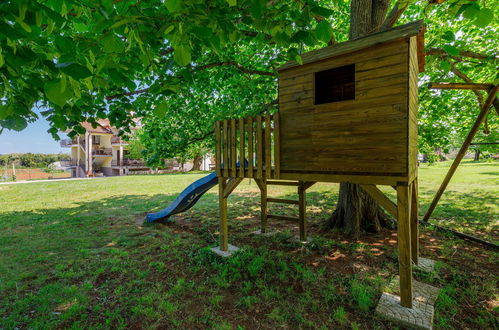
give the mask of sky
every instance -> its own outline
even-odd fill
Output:
[[[0,154],[17,153],[66,153],[70,151],[69,149],[60,147],[59,141],[55,141],[51,135],[47,131],[49,128],[49,123],[41,115],[36,122],[30,124],[23,130],[19,132],[5,129],[0,135]],[[61,135],[61,139],[66,136]]]

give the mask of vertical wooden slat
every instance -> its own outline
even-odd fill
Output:
[[[240,117],[238,126],[239,130],[239,140],[240,146],[239,159],[240,163],[239,172],[239,177],[244,178],[245,174],[245,130],[244,119]]]
[[[279,113],[275,113],[273,116],[274,122],[274,169],[275,179],[279,179],[280,177],[280,130]]]
[[[272,143],[271,136],[271,120],[270,115],[266,115],[265,120],[265,166],[266,178],[269,179],[271,178],[272,170],[271,156],[272,150],[271,145],[272,147],[271,141]]]
[[[223,175],[224,177],[228,177],[228,169],[229,165],[228,156],[229,143],[228,138],[228,121],[224,119],[223,124]]]
[[[306,241],[307,237],[307,231],[306,210],[306,201],[305,194],[306,192],[305,183],[301,181],[300,180],[298,188],[299,204],[299,229],[300,239],[302,242]]]
[[[254,137],[253,130],[254,132],[253,125],[253,117],[249,117],[248,120],[248,127],[247,131],[248,135],[248,163],[249,161],[248,170],[248,177],[251,178],[253,177],[253,167],[254,159],[253,154],[254,150],[253,145]]]
[[[215,127],[216,145],[216,165],[215,163],[216,169],[216,173],[218,177],[222,177],[221,170],[221,161],[222,157],[221,152],[221,128],[220,121],[216,121]]]
[[[227,198],[224,197],[224,191],[227,184],[226,178],[219,178],[219,209],[220,215],[219,213],[220,219],[220,248],[223,252],[228,250],[228,230],[227,207]]]
[[[231,146],[230,150],[231,156],[231,177],[236,177],[237,175],[237,170],[236,165],[237,161],[236,157],[237,150],[236,129],[236,121],[235,119],[231,119],[231,139],[230,137],[231,142]]]
[[[257,116],[256,138],[257,160],[256,164],[257,168],[257,178],[261,179],[263,176],[262,177],[263,163],[263,143],[262,120],[262,116]]]
[[[411,245],[412,261],[414,264],[418,264],[419,248],[419,239],[418,216],[418,179],[417,176],[411,185],[412,190],[411,199],[411,206],[410,210],[411,212],[410,217]]]
[[[400,290],[401,304],[403,307],[412,308],[412,271],[411,248],[410,217],[410,191],[408,185],[397,185],[397,217],[398,239],[399,261]]]

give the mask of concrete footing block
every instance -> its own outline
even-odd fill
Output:
[[[439,289],[430,285],[413,280],[413,308],[402,307],[400,303],[399,284],[399,279],[397,276],[389,285],[386,289],[387,292],[383,293],[375,310],[376,314],[402,326],[413,329],[418,329],[431,330],[433,326],[434,310],[434,305],[438,295]]]
[[[435,262],[434,260],[420,257],[418,259],[418,264],[414,264],[414,268],[417,270],[429,273],[433,272],[435,268]]]
[[[235,252],[241,249],[237,247],[230,244],[228,244],[228,250],[226,251],[221,250],[219,246],[212,248],[211,249],[212,252],[220,256],[225,258],[229,257]]]

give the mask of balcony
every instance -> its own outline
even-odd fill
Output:
[[[102,149],[94,149],[92,153],[95,156],[105,156],[107,157],[111,156],[112,158],[112,148],[104,148]]]
[[[146,163],[142,160],[134,159],[124,159],[120,162],[119,160],[113,160],[112,162],[112,166],[120,166],[139,167],[147,167]]]
[[[62,139],[60,142],[60,146],[64,148],[70,148],[70,147],[78,145],[78,139],[76,138],[72,138],[74,139]],[[79,139],[79,143],[82,148],[84,149],[85,147],[85,140],[83,139]]]
[[[60,146],[63,148],[70,148],[72,145],[72,140],[70,139],[62,139],[60,142]]]
[[[128,141],[123,140],[118,136],[112,136],[111,141],[112,144],[115,145],[120,145],[118,144],[124,145],[128,145]]]

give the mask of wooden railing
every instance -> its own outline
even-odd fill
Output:
[[[260,116],[225,120],[216,122],[215,128],[216,144],[216,172],[219,177],[229,177],[266,178],[279,179],[280,173],[280,157],[279,120],[278,113],[272,115]]]

